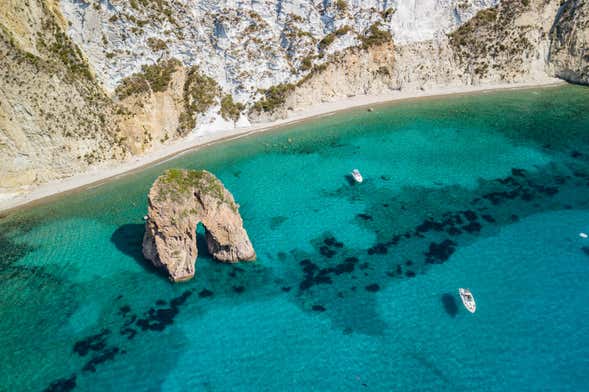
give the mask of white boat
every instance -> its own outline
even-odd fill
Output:
[[[466,308],[469,312],[474,313],[476,310],[476,304],[474,298],[472,294],[468,288],[459,288],[459,293],[463,303]]]
[[[351,173],[351,174],[353,178],[356,182],[361,183],[363,182],[363,178],[358,169],[353,169]]]

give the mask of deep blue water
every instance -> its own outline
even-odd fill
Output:
[[[589,231],[589,88],[567,86],[411,101],[378,107],[374,113],[355,110],[269,133],[205,148],[112,182],[3,217],[0,223],[0,391],[50,390],[203,391],[349,390],[438,391],[589,390],[589,241],[578,234]],[[147,190],[155,178],[168,167],[204,168],[216,174],[237,199],[246,228],[259,257],[256,263],[233,265],[214,263],[201,246],[195,281],[173,285],[142,260],[141,247]],[[470,287],[478,303],[476,314],[466,312],[457,294],[458,287]],[[358,167],[366,178],[362,185],[351,185],[345,174]]]

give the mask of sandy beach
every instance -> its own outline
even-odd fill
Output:
[[[6,213],[10,210],[41,202],[45,202],[64,193],[75,191],[97,186],[111,179],[128,174],[149,165],[169,159],[178,155],[207,145],[276,129],[282,126],[288,125],[345,110],[403,100],[450,95],[474,93],[497,90],[515,89],[561,85],[565,83],[559,79],[546,79],[545,81],[526,83],[517,83],[490,85],[438,88],[425,91],[401,91],[380,95],[366,95],[342,98],[329,102],[322,103],[310,108],[299,111],[292,112],[288,118],[271,122],[258,124],[248,127],[234,128],[203,135],[193,135],[181,140],[173,142],[155,151],[151,151],[144,155],[135,157],[123,162],[113,162],[71,177],[42,184],[25,193],[17,194],[0,194],[0,212]]]

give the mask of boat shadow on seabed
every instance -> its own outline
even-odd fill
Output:
[[[457,301],[454,295],[453,295],[449,293],[443,293],[440,298],[446,312],[450,317],[455,317],[458,313],[459,309]]]

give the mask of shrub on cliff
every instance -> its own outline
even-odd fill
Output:
[[[327,35],[319,42],[318,46],[320,51],[322,51],[329,47],[334,41],[335,39],[344,35],[353,30],[350,26],[346,25],[341,27]]]
[[[392,36],[390,32],[385,30],[380,30],[380,22],[376,22],[369,27],[366,31],[364,36],[360,37],[362,44],[362,49],[367,49],[373,46],[384,44],[388,42],[392,42]]]
[[[263,112],[273,112],[277,108],[281,106],[285,103],[288,96],[294,89],[295,85],[288,83],[284,83],[277,85],[273,86],[265,90],[259,91],[265,96],[255,103],[252,108],[252,111]]]
[[[479,11],[473,18],[453,32],[448,34],[451,44],[458,46],[464,46],[477,39],[476,31],[482,28],[487,28],[493,25],[497,18],[497,8],[490,8]]]
[[[222,117],[226,120],[230,119],[234,121],[238,120],[241,113],[245,108],[243,104],[238,102],[234,102],[232,95],[228,94],[221,99],[221,106],[220,113]]]
[[[155,52],[165,50],[168,48],[166,42],[158,38],[153,37],[149,37],[147,41],[147,45]]]
[[[115,90],[115,93],[121,100],[132,95],[137,95],[149,92],[161,92],[166,90],[171,80],[172,75],[181,65],[180,61],[174,59],[157,62],[159,63],[148,65],[144,65],[141,72],[132,75],[122,80]]]
[[[197,66],[193,66],[189,70],[186,77],[183,93],[184,105],[184,111],[181,115],[179,128],[180,134],[185,134],[196,126],[196,118],[198,114],[204,113],[216,102],[217,98],[220,94],[220,90],[219,86],[215,80],[201,73]]]
[[[301,64],[299,68],[300,70],[304,72],[309,70],[312,68],[313,64],[313,56],[309,55],[310,56],[307,56],[301,60]]]

